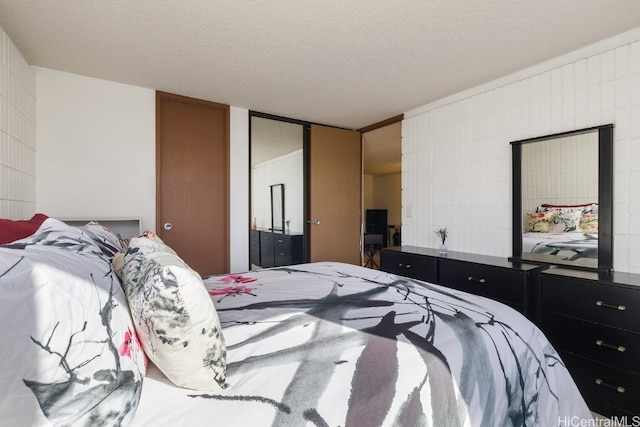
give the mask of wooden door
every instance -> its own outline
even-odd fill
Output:
[[[156,232],[189,266],[202,275],[224,273],[229,271],[229,106],[165,93],[157,91],[157,101],[156,193]]]
[[[360,265],[361,261],[360,239],[361,233],[361,137],[359,132],[316,125],[312,125],[309,146],[309,220],[318,222],[309,226],[310,262],[327,261],[337,261]]]

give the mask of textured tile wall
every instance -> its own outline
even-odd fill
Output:
[[[450,230],[449,246],[451,250],[507,257],[511,254],[511,141],[606,124],[614,123],[614,266],[616,270],[640,273],[640,29],[623,35],[457,95],[406,113],[402,133],[402,164],[403,244],[431,247],[438,247],[435,228],[446,227]]]
[[[0,218],[22,219],[28,218],[35,213],[35,111],[35,76],[20,52],[0,26]]]
[[[544,203],[556,204],[560,205],[593,203],[598,201],[598,131],[562,138],[539,141],[533,144],[522,144],[522,203],[523,213],[533,212]],[[525,218],[522,224],[526,224]]]

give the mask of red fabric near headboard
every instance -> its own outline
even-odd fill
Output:
[[[37,212],[30,220],[20,220],[0,219],[0,244],[6,244],[29,236],[35,233],[40,226],[49,216]]]

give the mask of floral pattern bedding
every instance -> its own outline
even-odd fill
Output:
[[[341,263],[316,263],[261,270],[243,274],[210,277],[204,282],[218,312],[227,347],[227,380],[231,387],[215,392],[199,392],[175,387],[153,366],[149,367],[134,425],[141,426],[207,425],[270,426],[556,426],[562,418],[591,419],[591,414],[559,356],[539,330],[516,311],[495,301],[442,287],[378,271]]]
[[[49,217],[32,236],[0,246],[0,395],[0,424],[10,426],[58,425],[63,426],[118,426],[130,424],[135,414],[145,373],[145,356],[137,340],[126,298],[110,262],[104,239],[108,231],[92,226],[88,229],[72,227]]]
[[[552,255],[564,260],[575,261],[581,259],[598,259],[598,234],[594,235],[580,232],[552,233],[546,233],[528,232],[523,234],[523,253],[528,253]]]

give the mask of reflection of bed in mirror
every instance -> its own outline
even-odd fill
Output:
[[[564,205],[542,204],[536,207],[534,212],[527,212],[523,222],[524,228],[522,236],[522,251],[524,256],[533,257],[540,262],[553,263],[559,259],[588,266],[597,262],[598,256],[598,203],[586,203],[579,205]]]
[[[513,142],[514,225],[513,232],[513,259],[531,261],[554,265],[569,265],[607,270],[612,266],[611,218],[612,214],[612,125],[608,125],[576,131]]]
[[[523,235],[523,253],[528,253],[528,256],[535,258],[543,262],[550,262],[559,257],[564,260],[573,261],[592,259],[597,259],[598,251],[598,240],[596,235],[579,232],[561,233],[545,233],[525,232]]]

